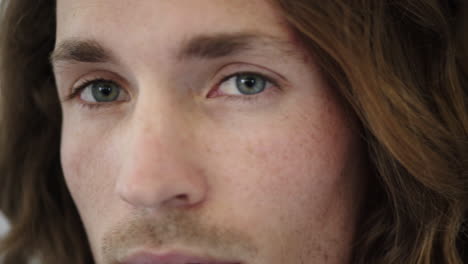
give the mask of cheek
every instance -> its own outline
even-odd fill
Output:
[[[310,107],[298,105],[281,118],[275,118],[274,122],[261,121],[239,124],[235,130],[216,133],[221,136],[210,134],[211,150],[212,154],[204,160],[214,160],[210,163],[214,167],[218,166],[217,171],[224,171],[230,182],[234,180],[234,185],[241,185],[257,197],[262,193],[267,197],[290,197],[299,198],[306,195],[309,200],[310,196],[325,197],[326,192],[340,185],[342,181],[352,178],[346,176],[345,170],[353,163],[353,158],[357,163],[360,158],[360,144],[358,136],[354,134],[339,107],[324,101],[321,111],[303,111]]]
[[[260,203],[253,207],[251,213],[259,221],[259,225],[267,225],[269,230],[276,230],[267,235],[263,236],[265,245],[274,240],[280,242],[271,248],[268,255],[279,259],[285,257],[286,263],[288,256],[309,256],[326,258],[329,254],[338,251],[346,252],[347,243],[351,240],[353,221],[356,217],[358,189],[357,183],[360,178],[358,173],[353,173],[351,157],[358,156],[358,152],[349,152],[350,142],[350,137],[343,135],[336,137],[330,136],[331,129],[323,132],[311,133],[298,130],[289,130],[292,136],[288,139],[277,140],[275,144],[257,148],[259,157],[263,157],[263,164],[256,173],[261,174],[255,192],[251,193],[250,202],[259,200],[254,197],[261,195]],[[278,256],[275,252],[289,252]]]
[[[249,141],[246,146],[250,155],[250,161],[254,164],[250,170],[252,175],[257,175],[256,182],[252,184],[257,191],[251,195],[257,195],[261,193],[273,200],[264,204],[287,207],[290,211],[310,212],[319,220],[324,220],[322,213],[325,213],[335,201],[341,198],[337,196],[344,184],[355,180],[355,176],[347,175],[346,171],[351,162],[352,157],[358,156],[357,150],[347,128],[340,126],[331,127],[324,124],[317,126],[305,118],[299,118],[305,122],[300,122],[295,126],[279,128],[274,132],[267,132],[258,139]],[[304,209],[313,208],[312,211]]]
[[[108,175],[113,175],[116,171],[118,165],[115,161],[112,140],[109,135],[95,136],[98,133],[90,127],[76,126],[76,124],[82,122],[74,122],[72,118],[65,118],[62,130],[61,155],[61,160],[65,178],[68,188],[76,204],[86,228],[86,229],[93,228],[100,222],[95,220],[101,217],[99,213],[105,212],[101,209],[107,208],[111,205],[110,200],[113,194],[114,179]],[[95,232],[87,232],[92,234]]]
[[[247,127],[240,124],[238,131],[249,131],[241,138],[238,133],[224,133],[224,137],[217,139],[215,155],[209,158],[219,165],[218,172],[223,171],[223,177],[217,184],[221,196],[228,200],[239,219],[243,218],[245,228],[251,230],[266,248],[266,256],[274,256],[280,258],[286,256],[305,256],[303,250],[317,249],[314,254],[326,254],[326,249],[344,245],[351,240],[353,222],[360,202],[363,158],[359,138],[352,130],[346,116],[339,105],[331,101],[316,102],[319,107],[310,108],[310,99],[303,102],[299,100],[280,120],[276,119],[269,123],[264,120],[250,123]],[[296,263],[285,258],[285,262]],[[277,252],[290,252],[285,255]]]

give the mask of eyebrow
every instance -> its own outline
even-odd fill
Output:
[[[225,34],[207,35],[200,35],[192,38],[184,44],[177,57],[180,61],[189,58],[212,59],[234,55],[237,53],[251,49],[254,43],[263,41],[265,37],[261,37],[255,34],[245,33],[231,34],[223,33]]]
[[[114,57],[111,52],[102,47],[97,41],[93,40],[84,40],[71,39],[60,42],[56,47],[50,56],[50,61],[53,65],[59,62],[78,62],[99,63],[111,61]]]
[[[219,34],[202,35],[198,35],[189,39],[182,44],[182,48],[177,52],[176,59],[183,60],[196,58],[201,59],[214,59],[234,55],[251,49],[259,44],[278,46],[286,46],[283,40],[270,36],[261,35],[253,33],[217,33]],[[72,39],[59,42],[50,57],[51,64],[55,64],[59,62],[76,62],[99,63],[103,63],[116,60],[114,55],[95,40],[85,40]]]

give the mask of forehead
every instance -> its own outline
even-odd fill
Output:
[[[122,41],[130,38],[136,41],[147,41],[143,39],[138,39],[137,35],[158,36],[167,41],[189,34],[204,34],[212,32],[265,31],[273,34],[284,27],[278,10],[268,0],[137,0],[57,0],[57,37],[61,38],[82,36],[87,37],[105,37],[118,38]]]

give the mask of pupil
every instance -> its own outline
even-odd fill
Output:
[[[251,88],[255,87],[256,83],[256,82],[255,78],[251,77],[249,77],[244,80],[244,84],[249,88]]]
[[[107,97],[108,96],[112,94],[112,88],[107,85],[103,85],[105,86],[98,87],[100,88],[98,89],[101,94]]]

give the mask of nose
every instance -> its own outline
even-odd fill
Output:
[[[207,189],[207,184],[205,176],[195,160],[196,152],[191,146],[190,133],[186,132],[191,128],[183,126],[174,111],[168,115],[163,115],[165,111],[153,109],[152,114],[148,116],[148,111],[142,111],[143,117],[135,118],[128,127],[128,140],[120,152],[120,157],[122,167],[117,177],[115,188],[117,195],[125,202],[135,207],[154,210],[166,208],[184,208],[196,206],[205,200]],[[135,112],[134,116],[139,114]]]

